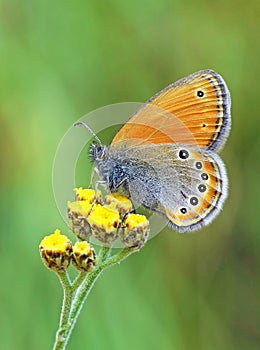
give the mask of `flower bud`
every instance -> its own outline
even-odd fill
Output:
[[[149,222],[145,216],[144,215],[134,214],[128,214],[125,219],[123,223],[123,227],[120,233],[121,239],[123,244],[127,247],[135,247],[139,249],[145,244],[148,238],[149,234]]]
[[[39,246],[40,252],[41,257],[44,263],[48,268],[57,272],[66,271],[70,263],[71,254],[72,246],[70,240],[64,235],[60,235],[60,230],[56,229],[54,233],[48,236],[44,237]]]
[[[120,216],[118,212],[107,207],[98,204],[93,207],[93,209],[87,219],[89,224],[91,227],[93,235],[101,242],[105,245],[109,246],[115,241],[118,236],[118,228],[120,224]]]
[[[133,207],[130,199],[126,197],[116,193],[112,193],[114,194],[107,195],[105,198],[105,204],[109,206],[110,209],[116,210],[122,215],[123,215],[131,211]]]
[[[74,246],[72,248],[72,262],[75,267],[76,268],[81,271],[87,272],[91,272],[97,264],[98,262],[98,258],[93,247],[87,242],[85,241],[81,241],[83,242],[76,242]]]
[[[101,191],[99,190],[88,189],[84,189],[81,187],[79,188],[75,188],[74,190],[76,193],[76,200],[79,201],[86,201],[91,204],[96,200],[97,204],[101,202]]]
[[[87,217],[91,211],[93,205],[86,201],[76,201],[74,202],[68,202],[68,223],[71,230],[80,240],[86,240],[90,237],[92,233],[91,228],[87,220]]]

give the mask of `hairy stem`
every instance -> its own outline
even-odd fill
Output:
[[[58,274],[59,277],[64,290],[64,295],[59,328],[56,334],[56,339],[53,350],[65,350],[68,342],[81,310],[94,284],[104,270],[122,261],[137,250],[133,248],[124,248],[118,253],[109,258],[110,248],[102,247],[99,254],[100,262],[93,272],[87,274],[81,272],[72,284],[69,279],[67,274],[63,273]]]
[[[55,343],[53,349],[57,350],[64,349],[66,348],[63,345],[66,338],[66,335],[67,331],[66,326],[68,322],[70,311],[73,296],[73,292],[70,280],[68,275],[67,272],[58,272],[57,274],[60,280],[61,284],[63,288],[63,300],[61,313],[60,317],[59,328],[56,334],[56,338]]]

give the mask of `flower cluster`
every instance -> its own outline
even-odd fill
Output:
[[[98,258],[94,249],[88,241],[91,237],[95,237],[104,247],[112,247],[117,239],[125,247],[134,250],[138,250],[144,245],[148,238],[149,232],[149,222],[145,216],[131,213],[132,209],[132,202],[127,198],[118,194],[111,194],[102,199],[101,191],[97,190],[77,188],[75,201],[68,203],[68,222],[71,230],[79,240],[73,246],[70,240],[57,229],[54,233],[44,238],[41,242],[39,247],[41,256],[44,263],[48,268],[57,272],[65,272],[71,262],[79,270],[88,273],[92,271],[98,263]]]
[[[68,203],[68,219],[70,228],[75,235],[81,240],[88,240],[92,235],[105,246],[112,246],[117,239],[120,240],[125,247],[139,249],[144,245],[148,238],[149,234],[149,222],[145,216],[131,213],[133,209],[131,200],[117,193],[107,195],[103,201],[101,192],[99,190],[75,188],[76,196],[75,201]]]
[[[66,271],[69,265],[71,260],[73,264],[78,270],[87,272],[91,272],[97,264],[98,260],[96,254],[94,250],[88,242],[78,242],[73,246],[69,239],[64,235],[60,234],[60,230],[56,229],[54,233],[50,235],[45,237],[41,242],[39,247],[41,256],[44,263],[48,268],[57,272],[62,272]]]

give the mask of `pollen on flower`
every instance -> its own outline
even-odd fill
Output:
[[[75,253],[84,254],[82,253],[86,254],[90,254],[91,252],[91,248],[92,248],[90,244],[89,243],[85,241],[80,241],[82,242],[76,242],[74,246],[72,247],[72,251]]]
[[[54,233],[50,235],[45,237],[41,242],[39,246],[41,256],[44,263],[47,267],[55,271],[65,271],[68,267],[70,263],[71,254],[72,246],[70,241],[65,235],[61,235],[60,230],[56,229]]]
[[[69,226],[71,230],[78,238],[82,240],[86,240],[90,237],[92,233],[91,228],[87,220],[87,218],[91,211],[92,210],[93,204],[91,204],[87,201],[77,201],[73,202],[68,202],[68,220]]]
[[[94,206],[94,207],[91,213],[87,219],[91,227],[93,235],[101,242],[107,245],[111,245],[118,236],[118,228],[120,225],[121,221],[120,217],[119,212],[108,207],[98,204]]]
[[[116,193],[112,193],[114,194],[110,194],[105,197],[105,205],[106,203],[109,207],[110,208],[116,210],[121,214],[125,214],[131,211],[133,207],[130,199],[126,197]]]
[[[65,235],[61,235],[61,233],[59,229],[56,229],[52,235],[46,236],[45,237],[41,242],[40,244],[40,248],[46,249],[63,252],[64,251],[66,251],[71,244],[69,240]]]
[[[80,215],[87,216],[90,212],[92,208],[92,204],[91,204],[87,201],[76,201],[72,202],[68,201],[67,206],[68,204],[68,210],[72,212],[76,212]]]
[[[81,201],[87,201],[87,202],[92,204],[96,198],[97,203],[98,202],[100,202],[101,198],[101,191],[99,190],[88,189],[84,189],[81,187],[79,188],[75,188],[74,190],[76,193],[76,200]]]
[[[147,226],[149,224],[148,220],[144,215],[136,214],[128,214],[124,222],[125,226],[129,229],[133,229],[134,228],[142,225],[143,226]]]
[[[120,233],[120,236],[123,243],[126,247],[135,247],[139,249],[145,244],[149,236],[149,222],[147,218],[143,215],[135,214],[128,214],[125,219],[123,223],[123,228]]]
[[[95,205],[91,213],[88,218],[88,221],[90,225],[96,225],[104,227],[108,233],[112,231],[119,226],[120,221],[120,217],[118,211],[112,209],[98,204],[96,205]]]

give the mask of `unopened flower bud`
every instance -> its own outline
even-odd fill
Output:
[[[83,242],[77,242],[72,248],[72,262],[73,264],[78,270],[86,272],[91,272],[97,264],[98,260],[98,258],[93,247],[87,242],[85,241],[81,241]]]
[[[148,238],[149,234],[149,222],[147,218],[143,215],[135,214],[128,214],[125,219],[123,223],[123,227],[120,233],[122,242],[126,247],[135,247],[139,249],[145,244]]]
[[[59,272],[60,271],[66,271],[70,263],[71,254],[72,246],[70,240],[64,235],[60,235],[60,230],[56,229],[54,233],[50,235],[45,237],[41,242],[39,246],[41,256],[44,263],[49,269]]]

